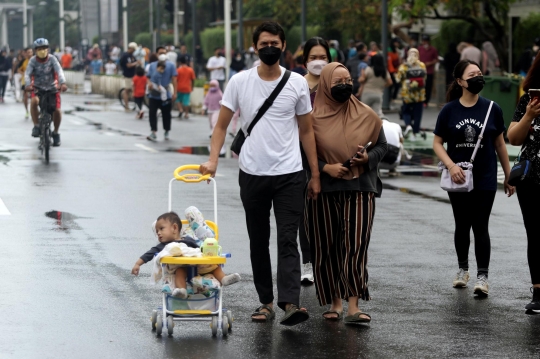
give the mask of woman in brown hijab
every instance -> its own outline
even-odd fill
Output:
[[[305,215],[305,225],[310,244],[317,295],[321,306],[331,304],[330,310],[323,313],[324,319],[339,320],[343,315],[342,299],[348,301],[348,314],[345,319],[346,324],[370,323],[371,317],[358,308],[358,299],[369,300],[367,262],[367,254],[375,210],[375,197],[380,197],[382,190],[382,184],[378,176],[378,165],[387,150],[387,143],[382,126],[382,122],[373,110],[352,96],[352,80],[347,68],[338,63],[331,63],[323,68],[314,104],[314,127],[321,178],[321,192],[316,200],[306,198]],[[343,166],[349,159],[351,167]]]

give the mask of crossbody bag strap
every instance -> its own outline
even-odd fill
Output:
[[[472,164],[474,160],[481,143],[486,126],[489,118],[492,107],[494,102],[492,101],[491,100],[483,126],[473,153],[470,161]]]
[[[265,101],[259,110],[257,114],[253,120],[248,128],[247,132],[246,137],[250,135],[255,125],[262,117],[265,113],[272,105],[275,100],[284,87],[291,75],[291,71],[286,70],[281,80],[271,94]]]

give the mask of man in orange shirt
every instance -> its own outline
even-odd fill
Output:
[[[64,70],[66,70],[71,69],[72,63],[72,55],[64,50],[63,54],[61,58],[61,65]]]
[[[196,77],[194,72],[191,67],[187,66],[187,62],[185,57],[180,57],[180,65],[177,70],[177,97],[176,101],[179,112],[179,118],[181,118],[183,112],[185,115],[185,119],[188,119],[189,117],[190,95],[193,89],[193,84]]]

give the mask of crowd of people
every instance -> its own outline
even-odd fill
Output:
[[[241,114],[240,126],[247,138],[238,152],[240,196],[245,210],[254,282],[261,303],[252,314],[252,321],[273,321],[275,313],[269,250],[270,226],[268,219],[273,206],[278,230],[277,306],[285,312],[281,320],[282,325],[295,325],[308,319],[308,311],[299,304],[301,282],[315,283],[317,297],[321,306],[330,306],[322,315],[327,320],[343,320],[347,324],[369,323],[372,317],[358,308],[359,299],[369,300],[367,257],[377,199],[383,192],[378,170],[386,155],[399,156],[389,145],[389,137],[395,144],[404,141],[400,130],[380,118],[379,101],[372,100],[384,87],[400,84],[405,123],[417,134],[419,114],[426,102],[430,69],[440,60],[427,35],[422,38],[422,45],[405,48],[406,57],[392,70],[384,67],[377,44],[371,44],[368,51],[362,43],[350,52],[353,61],[338,61],[345,55],[322,38],[316,37],[305,42],[301,58],[296,58],[292,72],[280,65],[286,41],[284,31],[277,23],[265,22],[253,34],[254,48],[260,59],[260,65],[240,72],[232,77],[223,94],[220,111],[213,131],[210,157],[199,169],[202,174],[215,175],[228,127],[238,110]],[[447,103],[440,113],[435,130],[434,150],[456,186],[474,180],[474,189],[460,192],[448,189],[455,220],[454,240],[459,271],[451,282],[454,288],[465,288],[470,279],[469,266],[470,229],[474,232],[477,269],[474,294],[483,297],[489,294],[489,267],[491,248],[488,225],[497,186],[497,155],[503,169],[505,193],[510,197],[517,190],[527,232],[533,297],[526,309],[540,313],[540,287],[538,266],[534,258],[539,244],[532,203],[540,194],[538,166],[517,184],[510,185],[510,164],[503,136],[505,129],[501,107],[479,95],[484,85],[484,73],[495,70],[498,62],[490,58],[490,46],[484,44],[485,57],[469,43],[460,50],[460,58],[452,69],[452,81],[448,90]],[[521,99],[508,134],[511,142],[528,148],[521,155],[534,164],[539,161],[535,121],[540,121],[540,89],[535,97],[527,94]],[[536,56],[525,81],[525,90],[540,88],[540,56]],[[298,229],[300,240],[301,256],[296,241]],[[270,97],[272,105],[260,108]],[[343,300],[348,302],[346,315]],[[469,59],[476,53],[478,61]],[[363,101],[371,101],[372,108]],[[301,272],[301,261],[306,272]]]
[[[378,170],[384,162],[391,167],[400,161],[399,147],[408,132],[413,140],[419,133],[423,109],[429,102],[439,56],[426,34],[419,45],[414,37],[406,46],[398,39],[392,40],[386,63],[377,43],[364,44],[351,41],[346,51],[342,51],[337,42],[315,37],[300,46],[295,56],[285,51],[285,31],[276,22],[264,22],[253,32],[253,46],[244,54],[235,52],[231,66],[231,76],[225,89],[226,64],[223,49],[217,48],[205,65],[211,82],[204,102],[211,128],[211,151],[209,160],[200,166],[200,173],[214,176],[230,123],[237,120],[246,139],[238,153],[240,196],[245,211],[253,276],[260,303],[251,316],[253,321],[266,322],[275,318],[273,285],[270,255],[270,211],[273,206],[277,225],[278,267],[278,291],[277,306],[285,312],[280,322],[284,325],[296,325],[310,318],[308,311],[300,305],[300,282],[314,283],[319,304],[330,308],[322,315],[327,320],[343,320],[347,324],[369,323],[372,317],[359,308],[359,299],[370,300],[367,261],[376,205],[383,189]],[[439,114],[434,133],[433,148],[454,184],[473,181],[474,190],[448,193],[455,219],[454,239],[458,269],[452,283],[455,288],[466,287],[470,279],[468,258],[471,228],[474,234],[477,271],[474,293],[482,297],[489,294],[488,276],[491,251],[489,220],[497,188],[497,156],[503,169],[505,193],[511,197],[516,189],[526,228],[533,297],[526,309],[540,312],[540,267],[535,260],[538,249],[538,226],[535,222],[534,201],[540,198],[540,164],[538,158],[540,146],[540,89],[540,77],[540,56],[531,57],[524,85],[526,93],[519,102],[507,136],[512,144],[524,146],[520,159],[532,162],[531,170],[512,186],[509,182],[511,170],[503,134],[505,127],[500,106],[478,95],[485,85],[484,74],[498,72],[499,62],[492,44],[485,41],[481,50],[469,41],[457,45],[444,58],[447,72],[451,71],[446,104]],[[103,70],[122,74],[139,107],[138,118],[144,117],[142,99],[149,97],[150,141],[157,141],[157,112],[161,111],[165,141],[170,137],[172,108],[176,104],[180,117],[189,117],[190,96],[197,73],[205,70],[196,67],[198,56],[192,57],[182,45],[178,54],[173,46],[159,46],[154,53],[135,43],[129,43],[126,53],[113,46],[105,64],[98,45],[89,50],[86,60],[94,74]],[[1,52],[0,82],[6,83],[5,64],[10,64],[14,79],[24,86],[34,86],[30,76],[46,69],[44,63],[51,62],[64,91],[63,66],[73,66],[73,49],[50,53],[48,43],[39,38],[35,43],[36,57],[30,48],[15,57]],[[405,131],[382,119],[382,94],[390,86],[393,99],[400,93]],[[45,86],[57,85],[48,72],[42,79]],[[37,112],[37,101],[32,99],[32,118]],[[177,240],[179,229],[171,221],[175,231],[171,240]],[[299,230],[301,255],[296,247]],[[23,100],[27,109],[28,96],[25,90]],[[345,316],[343,300],[349,302]]]

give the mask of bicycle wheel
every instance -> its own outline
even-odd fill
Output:
[[[43,126],[44,128],[44,132],[42,133],[43,139],[43,147],[45,162],[48,163],[49,163],[49,159],[50,139],[50,130],[49,126]]]
[[[127,108],[133,111],[135,110],[137,106],[133,100],[132,94],[129,94]],[[119,90],[118,97],[119,101],[122,107],[126,108],[126,103],[125,105],[123,95],[125,90],[126,92],[126,88],[122,88]]]

